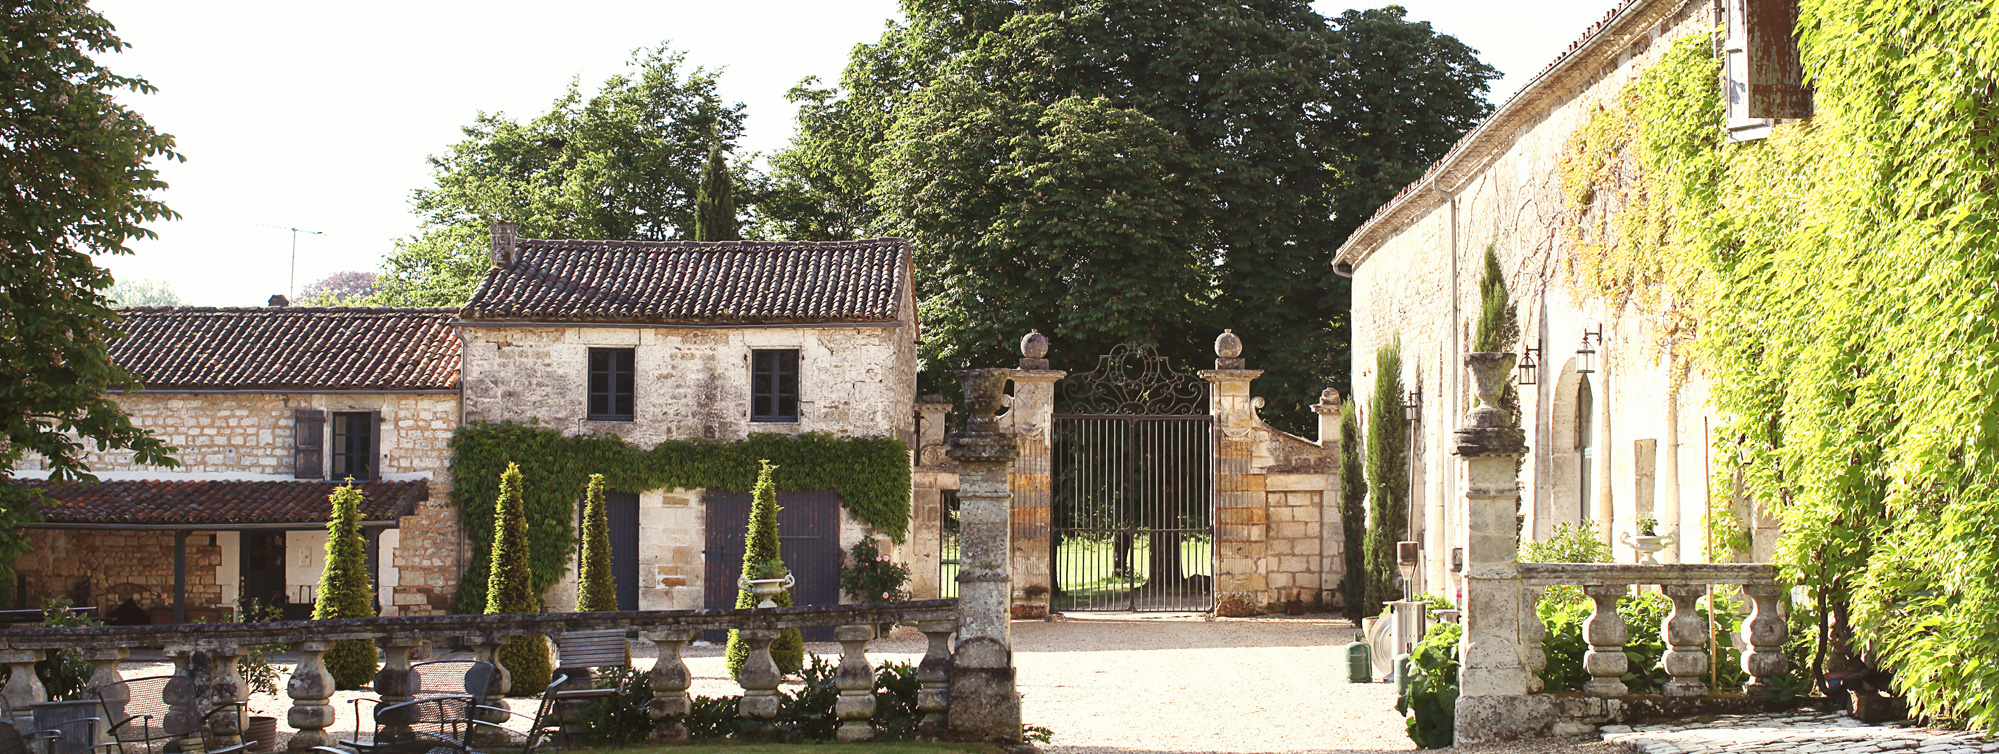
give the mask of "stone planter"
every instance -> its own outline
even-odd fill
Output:
[[[1472,426],[1485,427],[1510,426],[1514,420],[1513,414],[1499,406],[1499,397],[1503,391],[1512,372],[1517,356],[1510,352],[1475,352],[1466,355],[1466,362],[1474,382],[1474,391],[1479,404],[1468,412]]]
[[[1643,534],[1634,537],[1628,534],[1622,537],[1622,541],[1633,549],[1636,554],[1636,563],[1642,565],[1659,565],[1654,555],[1671,544],[1672,536],[1667,536]]]
[[[739,578],[738,584],[739,588],[748,591],[759,600],[756,608],[776,608],[774,597],[795,585],[795,575],[787,573],[783,578],[757,579]]]

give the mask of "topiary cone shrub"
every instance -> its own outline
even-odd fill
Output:
[[[781,572],[782,565],[777,514],[780,509],[775,499],[775,486],[772,476],[777,467],[764,460],[753,490],[753,500],[748,524],[742,572],[757,577],[760,573]],[[803,636],[797,628],[786,628],[771,645],[771,655],[780,672],[787,675],[798,673],[803,666]],[[748,656],[749,646],[739,638],[739,631],[731,629],[726,647],[726,666],[732,678],[737,678]],[[759,600],[747,590],[740,590],[734,606],[739,609],[756,607]],[[792,606],[788,590],[777,594],[772,601],[779,606]]]
[[[490,561],[488,600],[484,614],[528,614],[541,612],[540,604],[531,587],[531,577],[528,560],[528,528],[522,504],[522,478],[517,465],[510,462],[501,479],[500,492],[495,505],[495,529]],[[511,675],[510,692],[517,695],[538,695],[552,679],[547,640],[542,636],[512,636],[499,648],[498,659]]]
[[[360,527],[359,505],[365,496],[349,479],[346,485],[336,488],[330,496],[332,511],[327,527],[326,560],[312,616],[314,620],[375,617],[372,585],[366,566],[365,543]],[[340,690],[354,689],[370,683],[378,668],[375,644],[365,639],[335,641],[323,657],[323,662]]]
[[[602,474],[591,474],[587,488],[581,538],[578,593],[576,610],[580,612],[615,611],[619,609],[615,584],[613,580],[611,554],[608,538],[608,516],[604,496]]]

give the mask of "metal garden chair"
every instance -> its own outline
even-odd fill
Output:
[[[236,754],[247,750],[257,742],[249,741],[228,746],[219,746],[208,728],[212,719],[221,714],[237,714],[240,727],[248,705],[240,701],[220,705],[190,720],[170,714],[170,707],[164,699],[165,686],[175,678],[169,675],[130,679],[90,689],[103,711],[103,720],[107,726],[106,734],[123,754],[157,754],[164,751],[169,743],[196,736],[201,736],[207,754]]]
[[[549,751],[559,751],[566,745],[556,705],[565,697],[562,687],[569,682],[569,675],[558,673],[544,691],[526,730],[520,731],[507,728],[500,721],[526,716],[505,708],[481,705],[476,711],[490,714],[476,716],[471,722],[474,728],[488,733],[496,743],[477,750],[483,754],[498,754],[502,752],[525,754]]]

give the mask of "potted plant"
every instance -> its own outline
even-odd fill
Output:
[[[740,577],[738,583],[739,588],[748,591],[759,600],[756,607],[760,609],[778,607],[773,600],[776,596],[795,585],[795,578],[780,560],[775,559],[755,564]]]

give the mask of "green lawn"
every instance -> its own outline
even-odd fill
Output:
[[[798,753],[821,754],[993,754],[997,749],[979,744],[954,744],[919,742],[884,742],[853,744],[823,743],[783,744],[710,743],[679,746],[651,747],[628,747],[618,750],[620,754],[775,754]],[[603,754],[612,754],[610,749],[595,749]]]

